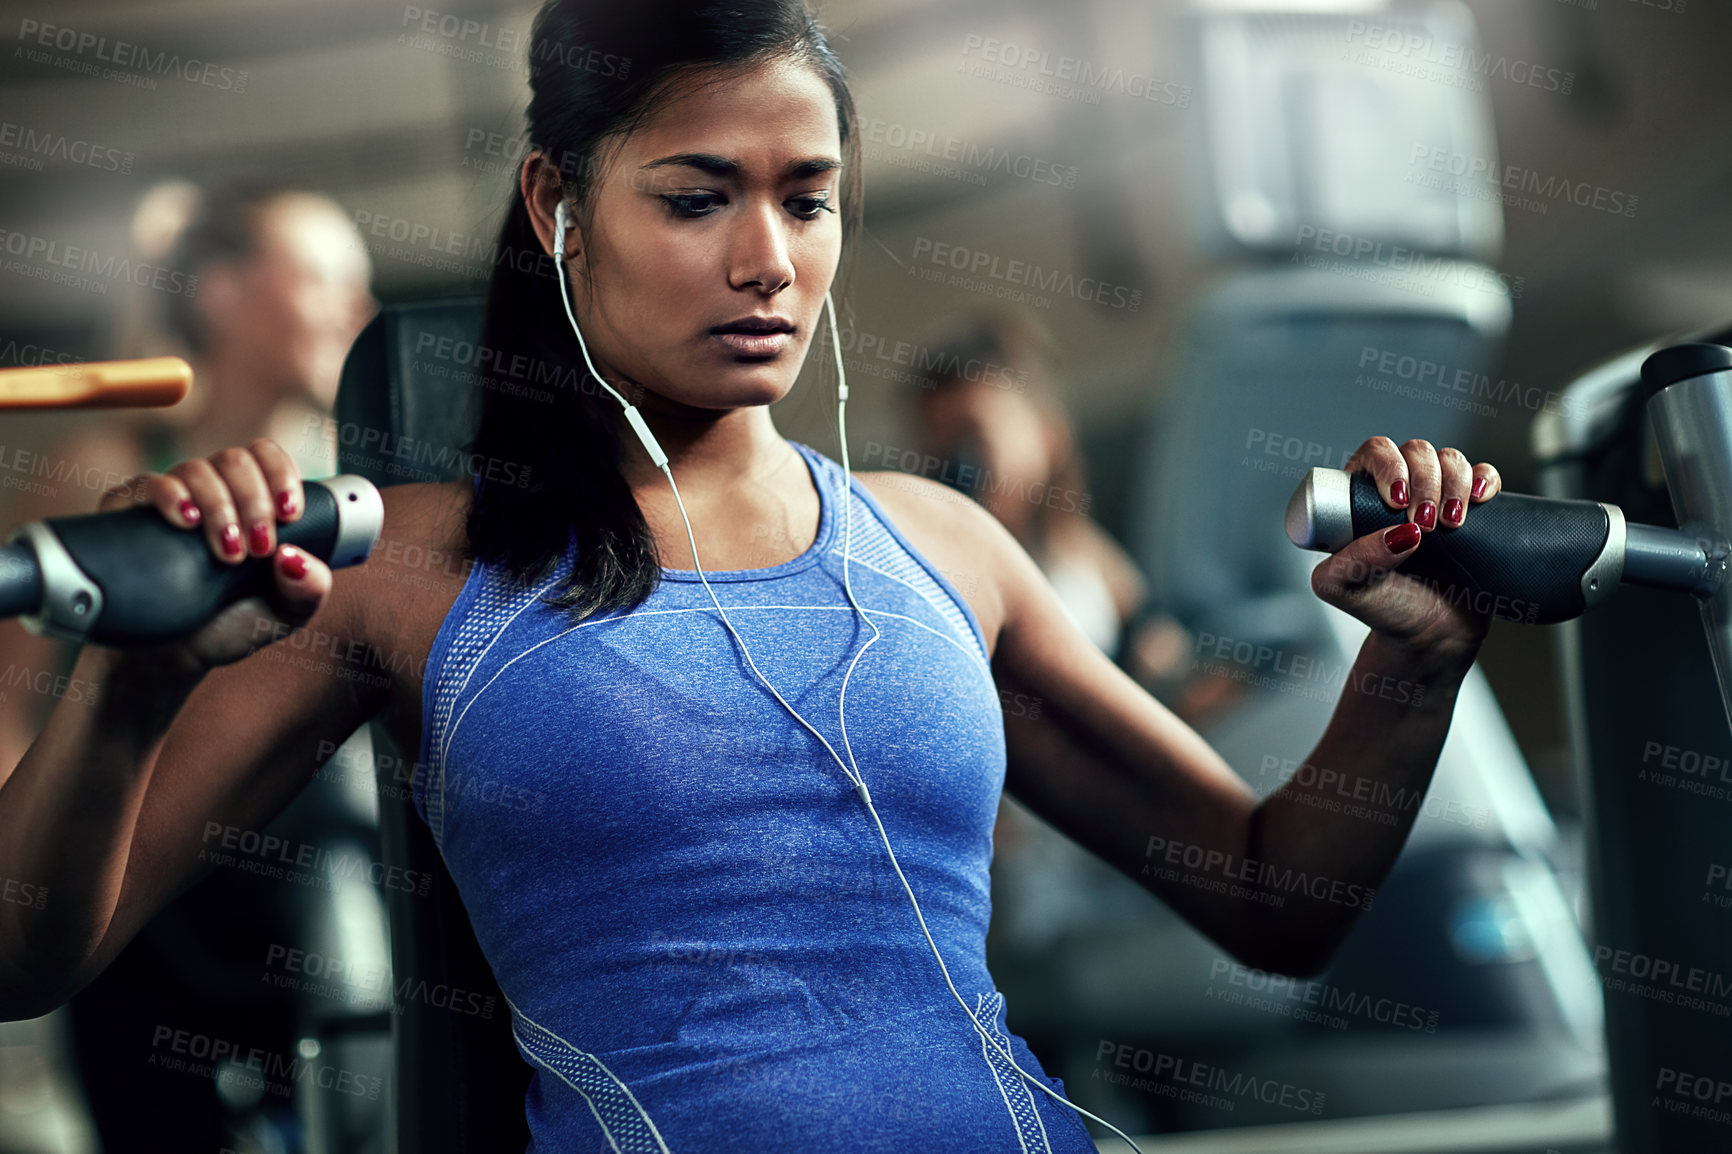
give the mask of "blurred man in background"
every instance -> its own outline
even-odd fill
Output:
[[[233,187],[206,193],[178,182],[153,189],[142,199],[132,229],[139,260],[161,264],[197,280],[194,290],[184,294],[138,289],[127,305],[112,357],[183,355],[195,370],[189,396],[172,408],[132,414],[92,412],[39,453],[51,461],[75,464],[77,476],[104,480],[94,487],[66,485],[21,496],[5,513],[5,524],[94,512],[103,489],[116,481],[268,435],[296,453],[304,477],[331,476],[334,453],[306,436],[309,415],[329,415],[348,348],[377,307],[370,291],[371,263],[360,237],[341,207],[322,195],[266,186]],[[0,702],[0,774],[11,773],[51,704],[23,693]],[[71,667],[71,646],[31,634],[15,621],[0,621],[0,646],[19,666],[61,672]]]
[[[39,452],[70,467],[55,473],[94,481],[38,488],[5,511],[4,524],[95,512],[102,490],[127,478],[268,435],[289,450],[308,479],[331,476],[336,458],[332,410],[348,348],[378,307],[370,291],[371,261],[344,209],[323,195],[262,184],[205,190],[176,181],[156,186],[143,197],[131,225],[136,257],[180,273],[192,291],[170,294],[138,288],[123,307],[112,356],[183,355],[195,370],[190,394],[173,408],[130,414],[90,413]],[[282,882],[219,869],[168,906],[68,1008],[80,1072],[104,1151],[296,1149],[290,1103],[274,1103],[275,1119],[256,1102],[221,1093],[216,1081],[163,1070],[151,1061],[153,1033],[162,1025],[280,1054],[291,1053],[297,1029],[294,996],[259,981],[265,943],[295,942],[303,915]],[[0,783],[15,768],[53,704],[48,695],[19,690],[0,697]],[[17,672],[66,674],[74,665],[76,646],[30,633],[9,619],[0,623],[0,646]]]

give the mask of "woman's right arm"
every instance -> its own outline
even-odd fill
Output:
[[[0,790],[0,892],[0,977],[0,1021],[38,1016],[63,1003],[96,976],[159,909],[214,866],[213,858],[234,853],[242,833],[260,830],[298,794],[329,754],[384,704],[384,688],[355,676],[366,657],[361,567],[335,577],[316,557],[276,545],[274,523],[297,519],[305,505],[297,469],[281,447],[265,439],[175,467],[129,497],[113,490],[103,498],[103,510],[149,502],[179,527],[191,523],[177,511],[184,496],[199,508],[199,523],[218,558],[238,564],[252,551],[229,557],[221,548],[222,525],[268,523],[273,582],[268,595],[236,602],[185,642],[150,648],[83,647],[73,672],[72,691],[58,700],[45,727]],[[317,643],[303,648],[271,644],[299,627]],[[291,517],[278,515],[271,495],[286,490],[295,498]],[[284,554],[302,559],[305,571],[296,577]]]
[[[67,689],[59,682],[77,656],[72,642],[30,633],[15,619],[0,620],[0,653],[4,654],[6,685],[0,692],[0,787],[10,775],[42,727],[57,692]],[[104,478],[102,485],[150,468],[135,436],[115,426],[101,425],[78,430],[48,444],[40,455],[55,468],[79,480],[90,477]],[[15,492],[10,505],[0,499],[0,525],[11,526],[57,517],[88,514],[100,493],[75,482],[38,486]]]

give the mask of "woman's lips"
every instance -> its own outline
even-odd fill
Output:
[[[785,350],[793,339],[793,334],[785,331],[746,332],[742,331],[728,331],[710,334],[736,354],[751,356],[770,356],[778,354]]]

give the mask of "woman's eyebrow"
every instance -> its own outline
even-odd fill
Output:
[[[844,166],[841,160],[829,157],[817,157],[791,163],[786,170],[786,176],[801,178],[820,175],[828,172],[841,170]]]
[[[680,153],[657,159],[643,165],[639,171],[663,167],[677,166],[692,167],[721,178],[738,178],[740,171],[739,162],[715,154],[695,153]],[[831,157],[813,157],[791,162],[784,170],[784,178],[803,178],[841,169],[843,165],[841,160]]]

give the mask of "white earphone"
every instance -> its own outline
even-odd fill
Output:
[[[562,197],[556,208],[554,254],[558,266],[557,277],[564,308],[591,376],[622,405],[627,420],[655,466],[667,477],[688,532],[694,567],[728,631],[733,636],[752,671],[789,714],[816,737],[837,764],[865,806],[915,912],[919,925],[940,967],[949,990],[984,1041],[992,1046],[1020,1075],[1051,1098],[1117,1133],[1139,1154],[1144,1154],[1128,1135],[1100,1117],[1060,1096],[1041,1080],[1023,1071],[1006,1048],[988,1033],[956,989],[927,925],[914,893],[901,868],[852,753],[845,724],[845,700],[847,684],[861,656],[880,636],[879,630],[855,599],[849,574],[853,499],[846,489],[842,495],[845,514],[844,587],[856,615],[872,628],[873,634],[851,661],[839,692],[839,724],[849,762],[845,764],[825,737],[801,716],[764,677],[716,597],[699,562],[692,528],[664,453],[637,409],[609,384],[596,370],[573,312],[566,283],[564,243],[567,230],[567,206]],[[848,392],[833,302],[828,290],[824,300],[838,377],[838,424],[844,487],[851,477],[845,428],[845,408]]]

